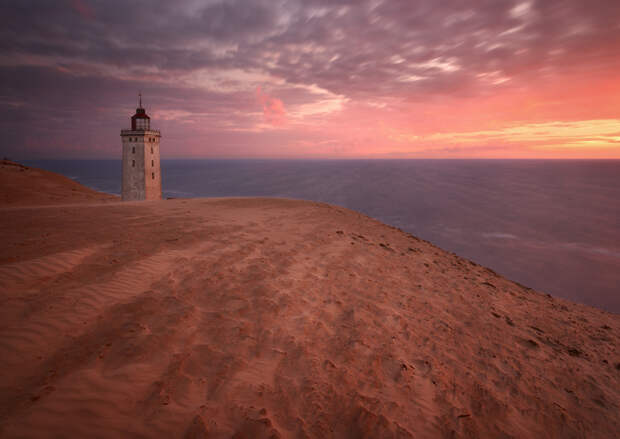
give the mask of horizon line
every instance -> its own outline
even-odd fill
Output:
[[[566,161],[589,160],[597,161],[616,160],[620,160],[620,157],[514,157],[410,157],[271,157],[267,156],[263,157],[207,157],[185,156],[177,157],[162,157],[162,160],[274,160],[307,161],[317,160],[328,161],[349,161],[360,160],[377,161],[400,160],[461,160],[465,161],[470,160],[487,160],[491,161],[512,160],[545,161]],[[114,161],[122,161],[122,158],[102,157],[93,157],[89,158],[81,157],[47,157],[25,158],[17,158],[3,157],[2,159],[16,162],[41,160],[48,161],[84,160],[99,161],[107,160]]]

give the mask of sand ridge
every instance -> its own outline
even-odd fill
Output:
[[[87,203],[58,207],[1,208],[0,297],[0,356],[6,363],[0,378],[0,434],[4,437],[121,437],[298,438],[359,437],[376,438],[445,437],[613,437],[620,428],[620,358],[618,354],[619,316],[535,292],[424,241],[347,209],[320,203],[278,199],[179,199],[138,203]]]
[[[86,187],[64,176],[41,169],[26,166],[3,158],[0,162],[0,203],[3,207],[32,205],[37,206],[65,203],[118,201],[120,197],[102,193]]]

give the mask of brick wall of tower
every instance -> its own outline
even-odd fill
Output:
[[[161,199],[161,175],[159,145],[160,134],[156,131],[143,131],[121,130],[122,144],[122,200],[126,201],[141,200],[156,200]]]
[[[145,195],[144,184],[144,149],[142,136],[134,135],[122,135],[122,191],[121,195],[123,201],[143,200]]]
[[[151,135],[147,134],[145,137],[144,159],[145,165],[145,199],[150,200],[156,200],[161,199],[161,173],[160,162],[159,135]]]

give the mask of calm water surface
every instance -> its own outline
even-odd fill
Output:
[[[511,279],[541,291],[615,312],[620,312],[620,161],[456,160],[350,160],[344,161],[294,160],[162,160],[164,197],[265,196],[295,198],[327,202],[356,210],[430,241],[441,247],[489,267]],[[72,161],[32,161],[27,164],[61,173],[97,190],[120,194],[121,161]]]

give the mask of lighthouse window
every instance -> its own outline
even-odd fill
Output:
[[[151,145],[151,152],[153,155],[153,148]]]
[[[135,153],[135,147],[132,147],[132,153]]]
[[[152,179],[156,178],[155,177],[155,175],[153,172],[152,174]]]
[[[152,162],[152,168],[154,165],[154,160],[150,161]]]
[[[132,160],[132,167],[135,167],[135,160]]]
[[[136,120],[136,129],[139,130],[148,130],[149,128],[149,119],[139,118],[137,119]]]

